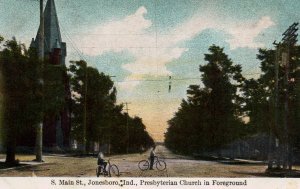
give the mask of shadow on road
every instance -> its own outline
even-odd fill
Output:
[[[252,166],[260,165],[264,165],[267,163],[261,162],[255,162],[244,160],[246,161],[234,160],[218,160],[220,161],[216,161],[223,164],[234,165],[247,165],[247,166],[251,165],[249,166],[254,165]]]
[[[27,164],[8,164],[4,162],[0,162],[0,170],[4,169],[21,167]]]
[[[257,177],[273,177],[271,176],[270,176],[267,174],[263,172],[255,172],[253,173],[249,172],[235,171],[231,171],[231,172],[236,174],[249,176],[249,175]],[[277,176],[272,176],[275,177],[279,177]]]
[[[16,164],[7,164],[4,162],[0,162],[0,169],[1,173],[4,173],[5,171],[12,170],[17,170],[19,172],[33,172],[31,171],[37,172],[42,171],[46,171],[51,170],[48,168],[44,166],[48,165],[46,166],[55,164],[53,163],[40,163],[29,161],[31,162],[27,161],[29,162],[24,162]]]
[[[233,173],[243,175],[250,175],[258,177],[274,177],[279,178],[277,177],[286,178],[300,178],[300,171],[296,170],[290,170],[292,171],[287,170],[285,171],[280,171],[264,172],[255,172],[253,173],[249,172],[235,171],[230,171]]]
[[[201,156],[197,155],[199,156],[195,156],[193,157],[197,160],[208,161],[220,162],[219,163],[230,165],[262,165],[266,165],[266,163],[262,161],[258,161],[243,159],[233,159],[225,157],[209,156]]]

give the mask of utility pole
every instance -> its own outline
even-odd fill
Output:
[[[40,25],[39,40],[39,57],[43,62],[44,60],[44,17],[43,4],[43,0],[40,0]]]
[[[282,67],[283,66],[285,70],[284,80],[284,106],[283,129],[283,134],[281,138],[281,142],[280,146],[281,152],[277,149],[275,150],[276,154],[277,168],[280,168],[280,155],[283,162],[283,168],[286,169],[288,165],[291,170],[292,163],[291,165],[291,154],[292,152],[290,147],[289,134],[289,76],[290,68],[289,64],[290,58],[290,49],[296,44],[298,35],[296,33],[298,29],[298,23],[293,23],[283,34],[282,42],[278,43],[275,42],[273,43],[276,47],[275,70],[275,80],[274,103],[274,118],[275,116],[274,131],[279,129],[278,113],[279,107],[279,85],[278,87],[279,79],[279,62],[281,58]],[[274,133],[272,132],[272,128],[270,128],[269,148],[268,157],[268,169],[272,169],[272,167],[274,156],[274,151],[273,147],[274,141]],[[275,139],[275,148],[279,147],[278,146],[278,141],[279,140]]]
[[[299,127],[300,119],[300,65],[299,62],[296,66],[296,76],[295,80],[296,84],[295,90],[296,98],[296,119],[295,121],[298,125]]]
[[[283,125],[284,123],[283,130],[284,137],[283,135],[283,168],[285,169],[287,168],[288,156],[289,151],[288,144],[288,127],[289,121],[288,123],[289,112],[289,108],[288,104],[289,100],[289,87],[288,83],[289,77],[289,54],[288,50],[289,48],[287,47],[286,51],[282,53],[282,62],[285,67],[284,86],[285,95],[284,106],[284,120]]]
[[[275,131],[279,128],[278,117],[278,96],[279,90],[278,86],[279,76],[279,62],[281,50],[281,45],[279,42],[277,45],[275,41],[274,44],[276,45],[276,49],[275,66],[275,87],[274,104],[274,114],[275,118],[274,131]],[[279,141],[274,134],[273,132],[273,136],[275,136],[275,138],[273,140],[274,143],[275,142],[275,152],[277,168],[281,167],[280,166],[279,155],[278,147],[279,149]],[[272,133],[270,134],[272,135]]]
[[[276,163],[278,168],[280,166],[279,163],[277,148],[278,148],[278,144],[275,134],[274,136],[274,132],[277,128],[278,130],[278,83],[279,65],[279,59],[281,51],[281,43],[276,43],[276,41],[273,42],[273,43],[276,47],[275,64],[274,62],[275,70],[275,81],[274,100],[274,118],[275,116],[274,122],[274,126],[273,131],[271,127],[270,130],[269,142],[268,159],[268,169],[272,169],[273,168],[273,164],[274,156],[276,159]],[[275,153],[274,150],[274,145],[275,147]],[[275,142],[275,146],[274,144]]]
[[[109,126],[108,131],[109,129],[108,134],[109,132],[108,137],[108,153],[110,156],[111,152],[111,129],[112,125],[110,121]],[[115,113],[113,111],[115,110],[110,110],[113,116],[113,120],[115,117]],[[109,78],[115,77],[117,77],[113,75],[108,77],[111,77]]]
[[[129,116],[128,109],[129,111],[128,107],[128,103],[129,104],[131,103],[125,102],[125,107],[127,108],[125,108],[127,116],[126,117],[126,127],[127,141],[126,153],[128,154],[129,150],[129,131],[128,120]]]
[[[86,147],[87,140],[86,137],[87,121],[87,86],[88,82],[87,77],[87,63],[85,63],[84,67],[85,73],[84,92],[85,90],[84,95],[84,107],[83,124],[83,154],[86,154],[87,150],[86,152],[87,145]]]
[[[289,76],[290,68],[289,64],[290,58],[290,51],[292,47],[296,44],[298,34],[296,34],[297,30],[298,23],[294,23],[284,32],[282,40],[283,42],[284,50],[282,54],[282,63],[285,68],[284,85],[285,96],[284,105],[284,123],[283,121],[284,126],[283,127],[284,129],[283,134],[284,132],[283,139],[283,168],[286,169],[288,165],[290,169],[291,167],[291,161],[290,157],[292,153],[291,148],[290,150],[289,131],[289,101]]]
[[[39,46],[39,50],[38,52],[39,58],[42,64],[41,68],[42,76],[41,83],[42,81],[43,89],[42,89],[44,92],[44,81],[43,77],[44,65],[43,67],[44,61],[44,17],[43,4],[43,0],[40,0],[40,21],[39,40],[38,42]],[[44,161],[42,159],[42,154],[43,136],[43,121],[37,125],[36,144],[36,161],[40,162]],[[44,102],[41,103],[43,103],[43,110],[44,108]],[[44,101],[44,97],[43,100]]]

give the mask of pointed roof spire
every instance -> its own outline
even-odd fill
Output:
[[[61,50],[61,64],[65,65],[65,58],[67,54],[67,47],[65,42],[62,42],[59,24],[56,9],[54,0],[48,0],[44,11],[44,50],[45,56],[49,56],[51,52],[53,52],[54,47],[55,48],[60,48]],[[32,47],[33,47],[37,48],[39,31],[38,31],[34,42],[32,42]]]
[[[61,47],[60,43],[57,38],[56,41],[54,48],[58,49],[62,48]]]
[[[58,39],[59,44],[60,43],[62,42],[58,19],[56,10],[54,0],[48,0],[47,4],[46,5],[44,14],[45,18],[45,38],[46,40],[45,49],[47,49],[50,53],[56,44]]]
[[[57,46],[57,43],[62,43],[61,35],[60,30],[57,14],[54,0],[48,0],[44,11],[44,28],[45,44],[44,46],[45,50],[45,54],[47,54],[50,52],[52,52],[53,48]],[[36,38],[37,40],[38,38],[38,31]]]
[[[34,39],[33,37],[30,44],[30,48],[36,48],[36,44]]]

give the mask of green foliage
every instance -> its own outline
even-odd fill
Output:
[[[73,74],[71,78],[71,83],[73,94],[73,102],[72,106],[74,115],[73,124],[73,132],[74,136],[78,139],[83,139],[83,131],[84,109],[86,108],[87,112],[86,115],[87,115],[86,119],[87,121],[86,126],[87,136],[88,140],[97,141],[100,137],[100,133],[101,127],[106,127],[107,125],[104,118],[106,112],[114,102],[109,102],[109,97],[115,95],[113,88],[113,84],[109,77],[103,74],[104,73],[99,73],[97,69],[91,67],[87,67],[85,62],[81,61],[76,62],[71,62],[71,67],[70,65],[69,71]],[[86,102],[86,107],[84,106]]]
[[[4,49],[0,53],[0,65],[2,73],[3,85],[2,91],[4,100],[3,103],[3,135],[7,150],[7,157],[6,161],[10,163],[15,161],[14,156],[16,144],[16,139],[23,133],[31,128],[42,119],[41,108],[42,96],[41,87],[41,83],[39,83],[40,73],[39,67],[40,63],[37,58],[32,52],[27,50],[24,45],[17,43],[15,39],[4,42]]]
[[[264,84],[263,86],[261,80],[250,79],[245,81],[242,91],[244,95],[244,99],[245,105],[243,109],[246,114],[250,119],[248,123],[249,128],[251,128],[251,129],[249,134],[252,134],[260,132],[265,132],[269,131],[270,116],[271,116],[270,108],[270,104],[268,100],[268,93],[265,89]],[[265,114],[268,113],[267,115]]]
[[[14,154],[17,141],[22,141],[22,145],[33,145],[35,134],[36,125],[43,121],[44,116],[57,115],[66,102],[64,92],[63,75],[66,69],[61,66],[50,65],[47,61],[43,62],[39,60],[35,49],[28,49],[22,44],[17,43],[16,39],[5,41],[3,46],[3,50],[0,51],[0,65],[2,76],[3,86],[2,90],[3,98],[3,130],[2,134],[7,148],[7,162],[14,162]],[[30,141],[29,144],[25,142]]]
[[[86,119],[86,133],[87,146],[89,146],[95,142],[99,142],[100,145],[107,144],[111,144],[111,152],[116,153],[122,153],[126,152],[127,146],[129,143],[130,151],[138,151],[141,147],[146,148],[153,144],[153,140],[146,131],[141,119],[139,118],[132,118],[127,115],[122,113],[123,106],[116,105],[116,94],[117,92],[109,76],[108,76],[103,73],[99,73],[97,69],[87,66],[87,63],[83,61],[72,61],[69,69],[71,81],[72,99],[72,136],[79,141],[83,142],[84,128],[84,119]],[[86,118],[84,112],[86,107]],[[127,126],[127,121],[128,123],[128,129]]]
[[[279,64],[278,75],[279,80],[278,81],[278,125],[275,127],[275,93],[275,71],[276,51],[271,49],[260,49],[257,57],[261,62],[261,69],[262,73],[258,79],[250,79],[246,81],[242,90],[246,104],[244,110],[250,118],[250,122],[248,124],[252,129],[252,133],[267,132],[271,130],[281,142],[283,139],[283,126],[285,111],[284,113],[285,91],[284,77],[286,72],[283,64]],[[291,144],[295,147],[300,148],[299,139],[300,135],[298,134],[300,130],[299,125],[300,120],[299,117],[299,95],[300,97],[299,88],[299,71],[297,67],[300,63],[300,46],[295,46],[294,48],[290,48],[289,73],[288,91],[289,107],[288,125],[289,129],[289,137]],[[282,54],[279,52],[279,60],[281,61]],[[281,53],[284,49],[282,46]]]
[[[220,47],[214,45],[209,48],[210,54],[205,54],[205,59],[208,63],[206,65],[200,66],[200,70],[202,73],[202,81],[205,87],[201,88],[196,85],[191,85],[187,91],[187,100],[183,100],[180,108],[173,118],[169,122],[169,127],[166,136],[165,143],[171,149],[180,153],[192,153],[212,150],[217,149],[242,136],[245,132],[245,128],[239,117],[242,115],[240,107],[242,102],[241,97],[237,94],[238,88],[242,86],[244,79],[241,74],[241,65],[233,65],[232,61],[227,56]]]

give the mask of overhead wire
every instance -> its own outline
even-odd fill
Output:
[[[75,50],[74,51],[78,56],[78,57],[87,62],[87,59],[80,49],[77,46],[70,36],[66,29],[61,25],[59,26],[62,30],[62,33],[70,43],[71,47]],[[170,80],[166,79],[143,79],[139,80],[133,80],[115,81],[116,82],[120,83],[127,82],[135,82],[139,81],[154,82],[167,82]],[[201,79],[200,77],[182,78],[174,78],[174,76],[173,74],[172,81],[179,81],[192,80],[196,80]],[[157,49],[158,48],[157,43],[157,27],[155,27],[156,39],[156,43],[155,47],[125,47],[128,48],[153,48]],[[85,35],[123,35],[121,34],[91,34],[85,33]],[[245,72],[247,72],[251,70],[257,66],[258,65],[253,65],[253,66],[244,71]],[[245,75],[257,75],[262,73],[245,73],[247,74],[242,74]],[[143,34],[122,34],[125,35],[145,35]],[[79,47],[82,48],[100,48],[99,47],[92,47]],[[92,61],[93,66],[97,67],[97,65],[93,62]],[[171,48],[169,47],[158,47],[161,48]],[[79,33],[75,33],[75,35],[79,35]],[[157,73],[158,71],[158,64],[157,66]],[[155,10],[156,8],[156,2],[155,4]],[[155,13],[155,18],[156,16],[156,11]],[[118,48],[122,48],[124,47],[120,47]],[[111,47],[106,47],[109,48]]]
[[[167,78],[165,79],[146,79],[132,80],[116,81],[114,82],[137,82],[142,81],[157,82],[169,82],[169,79]],[[173,80],[176,81],[192,80],[197,80],[199,79],[200,81],[201,77],[197,77],[181,78],[174,78],[174,75],[172,78],[172,82]],[[256,72],[258,73],[254,73],[242,74],[245,75],[258,75],[262,73]]]
[[[71,37],[69,36],[67,32],[64,28],[65,27],[61,26],[62,32],[63,34],[70,43],[72,48],[74,49],[76,54],[83,60],[86,62],[87,62],[87,58],[85,56],[79,49],[73,41]]]

